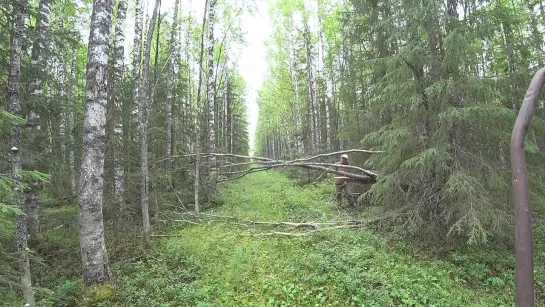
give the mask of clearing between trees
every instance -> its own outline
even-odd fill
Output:
[[[338,211],[332,210],[333,199],[332,184],[328,181],[302,187],[279,170],[257,173],[219,185],[217,203],[196,216],[173,204],[174,211],[161,213],[159,226],[154,231],[155,238],[148,250],[141,250],[133,243],[140,241],[134,231],[112,231],[112,225],[106,225],[112,268],[116,277],[116,286],[100,286],[86,295],[87,301],[81,301],[82,288],[74,208],[49,209],[44,215],[49,222],[37,250],[50,256],[44,265],[35,265],[37,285],[51,285],[52,289],[38,291],[41,306],[73,306],[78,305],[111,306],[394,306],[505,306],[514,304],[513,255],[499,247],[467,247],[462,251],[450,252],[448,248],[427,249],[390,237],[384,237],[367,227],[343,228],[337,226],[358,225],[355,221],[365,221],[372,207],[364,210],[345,208]],[[545,255],[545,247],[536,245],[536,254],[539,260]],[[538,302],[542,300],[543,284],[538,282],[536,286],[539,295]],[[544,273],[543,261],[537,260],[536,271]],[[73,223],[71,227],[52,227],[62,223]],[[305,235],[295,236],[284,233]]]

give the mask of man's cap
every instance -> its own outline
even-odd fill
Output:
[[[348,155],[346,154],[344,154],[340,157],[343,158],[348,159]]]

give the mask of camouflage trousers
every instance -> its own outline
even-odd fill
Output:
[[[350,205],[354,205],[355,201],[355,200],[352,194],[347,191],[348,183],[343,183],[345,184],[336,184],[336,198],[337,204],[341,204],[342,200],[343,193],[344,195]]]

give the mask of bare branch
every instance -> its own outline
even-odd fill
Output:
[[[300,162],[312,160],[322,157],[326,157],[346,153],[352,153],[356,152],[361,153],[376,154],[383,153],[383,151],[368,150],[360,149],[351,149],[329,153],[325,153],[310,157],[293,160],[290,162]],[[202,156],[218,156],[238,158],[247,159],[253,162],[258,161],[283,162],[285,161],[271,159],[266,157],[258,157],[243,155],[234,154],[226,153],[201,153]],[[180,158],[185,157],[192,157],[197,154],[185,154],[183,155],[175,155],[168,157],[163,158],[155,162],[156,163],[162,162],[168,159]],[[248,164],[252,164],[249,161]]]
[[[321,231],[340,229],[355,228],[361,228],[365,225],[361,224],[353,224],[351,225],[342,225],[330,227],[322,228],[315,229],[310,231],[298,233],[274,232],[255,234],[252,236],[276,236],[274,235],[280,236],[299,237],[308,235]]]
[[[302,158],[294,160],[291,162],[296,162],[307,161],[315,159],[322,157],[334,156],[335,155],[347,153],[351,153],[355,152],[362,153],[376,154],[383,153],[383,151],[364,150],[362,149],[349,149],[351,150],[338,151],[336,152],[319,154],[311,157],[306,158]]]

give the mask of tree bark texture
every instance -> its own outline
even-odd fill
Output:
[[[110,31],[112,20],[113,0],[94,0],[90,30],[88,52],[85,116],[83,131],[83,145],[81,167],[78,219],[79,229],[79,236],[84,277],[84,281],[87,286],[108,281],[112,278],[104,236],[104,228],[102,207],[103,201],[103,180],[105,145],[106,137],[105,133],[106,119],[108,54],[109,49]]]
[[[77,58],[77,47],[73,52],[72,56],[70,74],[70,87],[68,100],[71,105],[68,112],[67,126],[69,142],[68,145],[68,155],[70,174],[70,189],[72,195],[76,195],[76,188],[77,184],[76,179],[75,160],[74,153],[74,133],[75,121],[76,99],[76,91],[77,85],[76,80]]]
[[[167,85],[165,117],[166,142],[165,157],[170,157],[172,154],[172,109],[174,85],[176,78],[176,74],[175,70],[179,51],[178,44],[178,30],[179,26],[178,20],[179,0],[176,0],[175,5],[174,16],[170,40],[170,50],[168,66]],[[165,171],[171,171],[171,160],[167,159],[165,162]]]
[[[216,138],[215,115],[215,89],[214,66],[214,47],[215,43],[214,38],[214,26],[215,8],[216,0],[210,0],[209,15],[209,34],[208,57],[208,67],[209,71],[208,78],[208,108],[209,116],[208,120],[209,134],[209,152],[216,152]],[[214,169],[216,164],[216,157],[212,156],[210,159],[210,197],[215,199],[216,193],[217,177],[217,173]]]
[[[19,117],[21,116],[20,86],[22,46],[23,42],[28,2],[27,0],[22,0],[13,4],[13,9],[15,16],[13,23],[13,31],[11,49],[11,54],[10,69],[8,79],[8,93],[7,97],[8,111],[12,114]],[[24,297],[24,301],[27,306],[35,306],[34,292],[32,288],[30,265],[27,250],[27,219],[23,212],[16,214],[16,236],[17,250],[19,254],[19,263],[21,287]],[[22,168],[21,149],[21,125],[15,121],[11,123],[11,151],[12,155],[11,159],[12,177],[14,181],[19,182],[23,179],[21,173]],[[15,187],[12,201],[21,211],[25,211],[22,192],[19,187]]]
[[[200,54],[199,59],[199,76],[197,92],[197,108],[195,116],[195,150],[196,154],[195,163],[194,193],[194,209],[197,214],[200,211],[199,204],[200,174],[200,149],[201,129],[199,120],[202,110],[201,98],[202,78],[202,66],[204,50],[204,33],[206,21],[206,15],[208,7],[208,0],[205,0],[205,7],[203,17],[202,27],[201,34]]]
[[[36,22],[35,34],[36,36],[32,48],[31,61],[31,65],[33,73],[29,86],[29,107],[30,111],[27,120],[27,125],[30,131],[35,133],[40,130],[40,118],[39,111],[40,107],[39,99],[42,98],[44,77],[47,75],[46,69],[47,63],[47,58],[44,51],[46,51],[46,47],[49,37],[49,30],[51,11],[52,0],[41,0],[39,3],[38,14]]]
[[[121,204],[124,198],[125,184],[124,178],[125,176],[121,155],[123,147],[123,130],[122,115],[119,110],[122,110],[123,88],[124,56],[124,48],[125,38],[124,34],[127,8],[127,0],[119,0],[118,4],[115,30],[114,49],[113,54],[114,58],[113,65],[113,75],[112,82],[114,115],[113,113],[114,127],[113,145],[114,181],[114,190],[115,200],[117,204]]]
[[[151,44],[156,23],[160,0],[156,0],[151,20],[150,21],[145,46],[145,50],[143,55],[144,61],[144,67],[141,88],[143,97],[140,101],[139,108],[139,132],[140,138],[141,170],[141,208],[143,224],[143,229],[146,245],[148,245],[150,241],[150,229],[151,229],[149,217],[149,180],[148,157],[148,142],[147,138],[148,126],[148,108],[150,104],[151,96],[151,91],[149,87],[149,74],[150,58]]]
[[[47,59],[45,54],[46,46],[49,36],[49,28],[51,12],[51,0],[41,0],[39,3],[35,32],[36,37],[32,47],[31,61],[31,65],[33,73],[29,86],[28,92],[29,98],[29,113],[26,120],[27,120],[28,133],[33,137],[32,142],[36,147],[39,152],[41,142],[38,134],[40,130],[40,108],[43,108],[41,99],[43,99],[43,87],[44,77],[48,75],[46,71]],[[38,188],[33,184],[31,184],[27,194],[26,204],[28,212],[27,225],[29,234],[32,235],[39,231],[39,217]],[[34,164],[29,166],[34,169]]]
[[[311,133],[311,149],[312,153],[318,152],[318,145],[320,141],[319,113],[318,109],[318,105],[316,97],[314,76],[312,68],[313,67],[312,54],[312,45],[310,32],[309,27],[307,22],[305,22],[304,27],[305,38],[307,67],[308,81],[308,88],[310,104],[310,111]]]
[[[139,84],[141,76],[141,64],[142,60],[141,53],[142,40],[143,24],[143,7],[142,0],[136,0],[135,25],[134,31],[135,33],[133,49],[133,70],[132,74],[133,82],[133,101],[135,105],[139,105],[139,92],[140,88]],[[129,112],[131,118],[132,116],[133,108],[131,107]]]

